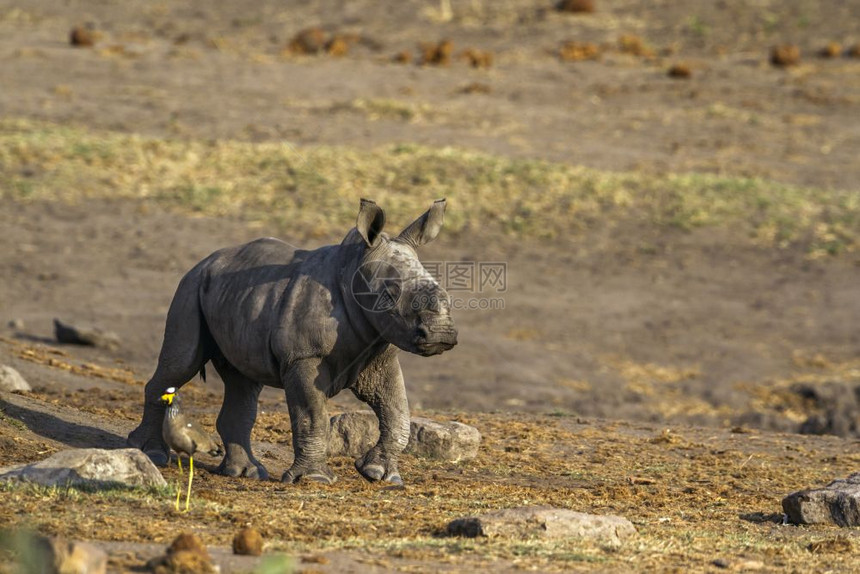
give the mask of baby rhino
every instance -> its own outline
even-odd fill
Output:
[[[168,312],[163,344],[155,373],[146,386],[142,422],[127,438],[130,445],[144,450],[156,464],[166,464],[169,452],[161,433],[165,410],[161,397],[169,387],[179,388],[211,363],[224,381],[225,395],[216,426],[227,452],[217,471],[230,476],[268,477],[265,468],[251,453],[250,436],[256,418],[258,397],[264,385],[284,388],[291,422],[295,460],[281,479],[289,483],[305,478],[331,484],[336,478],[325,462],[329,428],[326,400],[347,388],[373,409],[379,419],[380,439],[355,465],[366,479],[402,483],[396,463],[409,438],[410,419],[398,349],[430,357],[455,347],[458,335],[450,315],[449,296],[417,259],[416,248],[435,239],[442,226],[446,202],[438,199],[424,214],[394,237],[383,232],[385,214],[373,201],[361,200],[355,228],[349,231],[341,243],[309,251],[297,249],[277,239],[267,238],[213,253],[190,270],[181,281]]]

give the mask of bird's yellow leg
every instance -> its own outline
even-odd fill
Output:
[[[190,498],[191,488],[193,476],[193,457],[189,457],[189,478],[187,491],[185,508],[185,512],[189,511]]]
[[[177,486],[177,494],[175,504],[175,508],[178,512],[179,508],[179,501],[181,493],[181,486]],[[182,471],[181,456],[177,454],[177,462],[179,470],[180,476],[181,479]],[[181,481],[179,484],[181,485]]]

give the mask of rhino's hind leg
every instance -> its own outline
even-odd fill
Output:
[[[167,316],[164,339],[155,372],[145,387],[143,417],[138,427],[129,434],[127,441],[129,446],[138,448],[147,454],[154,463],[161,466],[166,465],[169,459],[169,450],[162,436],[162,426],[165,410],[160,398],[168,387],[180,388],[202,370],[206,360],[204,338],[209,335],[205,328],[197,299],[196,281],[190,273],[180,283]]]
[[[360,474],[370,481],[385,481],[400,485],[403,482],[398,470],[398,457],[407,445],[410,433],[410,418],[404,382],[397,357],[381,357],[378,363],[367,368],[352,389],[357,398],[368,404],[374,411],[379,421],[380,437],[377,443],[362,457],[357,460],[355,465]]]
[[[334,483],[338,477],[327,467],[326,460],[330,424],[326,406],[327,397],[321,389],[329,388],[330,382],[327,369],[320,359],[305,359],[285,368],[282,376],[291,422],[294,456],[294,460],[291,466],[282,476],[282,481],[293,483],[303,479],[329,484]]]
[[[215,426],[224,444],[226,455],[215,472],[228,476],[258,478],[264,480],[268,478],[268,473],[264,466],[253,456],[250,442],[251,432],[256,420],[259,394],[264,386],[240,374],[229,362],[222,358],[212,361],[224,383],[224,400]]]

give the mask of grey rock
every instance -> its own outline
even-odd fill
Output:
[[[854,473],[846,479],[835,480],[823,488],[802,490],[791,494],[784,498],[782,502],[783,509],[789,521],[795,524],[833,524],[844,527],[851,527],[860,526],[860,473]]]
[[[409,443],[404,452],[416,456],[454,462],[472,459],[476,456],[481,437],[479,431],[473,427],[457,422],[440,423],[429,419],[417,417],[411,420]],[[331,419],[328,453],[332,456],[359,456],[375,445],[379,437],[378,419],[372,411],[357,411],[337,415]]]
[[[130,448],[114,450],[94,449],[76,449],[61,451],[42,461],[0,471],[0,480],[15,480],[49,486],[83,486],[101,488],[123,485],[131,487],[163,487],[167,485],[160,472],[146,455],[137,449]]]
[[[481,438],[480,432],[475,428],[465,424],[453,421],[441,423],[424,418],[417,417],[412,419],[410,429],[410,440],[405,452],[422,457],[457,462],[474,458],[477,454]]]
[[[66,344],[71,344],[96,347],[110,349],[116,348],[120,346],[120,339],[118,335],[112,332],[104,330],[98,327],[86,325],[75,325],[64,323],[54,318],[55,336],[58,342]]]
[[[362,455],[375,445],[379,438],[378,419],[372,411],[357,411],[345,413],[332,417],[328,452],[332,456],[347,456],[356,457]]]
[[[447,530],[449,534],[457,536],[519,539],[536,538],[554,539],[569,538],[588,540],[617,545],[636,534],[635,528],[626,518],[610,515],[595,515],[547,506],[528,506],[495,511],[476,517],[459,518],[449,523]]]
[[[26,392],[31,391],[31,387],[18,371],[11,367],[6,365],[0,365],[0,391],[15,392]]]

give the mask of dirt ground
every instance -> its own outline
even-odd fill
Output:
[[[342,480],[329,490],[234,481],[200,473],[201,509],[178,517],[159,498],[101,497],[94,514],[85,495],[4,492],[3,521],[83,538],[162,544],[183,528],[199,530],[210,544],[227,545],[232,527],[252,521],[286,552],[329,555],[327,567],[309,561],[302,569],[458,570],[498,563],[508,569],[706,569],[718,557],[761,562],[765,569],[826,570],[843,558],[812,556],[803,545],[836,530],[783,528],[774,522],[782,494],[857,470],[856,440],[769,433],[796,430],[822,407],[797,393],[796,385],[860,384],[860,258],[856,252],[814,259],[800,247],[762,249],[725,229],[659,230],[644,223],[596,229],[567,239],[524,241],[474,230],[438,240],[421,254],[428,261],[505,261],[508,281],[503,310],[459,312],[459,347],[436,358],[401,357],[413,411],[478,424],[488,445],[477,462],[460,466],[408,461],[412,487],[394,494],[360,483],[345,459],[337,464]],[[453,1],[453,18],[442,19],[438,2],[142,2],[0,2],[0,116],[171,139],[273,141],[365,148],[400,142],[474,149],[503,156],[537,158],[611,171],[684,172],[757,177],[780,183],[856,192],[860,174],[860,61],[846,54],[860,38],[860,2],[598,1],[595,14],[558,14],[547,1]],[[72,203],[3,200],[0,216],[0,362],[14,366],[33,384],[32,405],[6,400],[0,426],[0,466],[32,460],[64,446],[119,446],[138,414],[141,386],[155,366],[167,307],[182,273],[214,249],[269,234],[293,240],[288,229],[260,229],[237,217],[187,217],[148,200],[91,200]],[[505,503],[507,497],[588,511],[624,513],[644,535],[642,545],[617,552],[597,548],[482,545],[440,538],[445,520]],[[289,429],[281,392],[267,388],[254,438],[277,476],[289,462]],[[100,325],[120,335],[121,347],[111,351],[55,345],[52,318]],[[286,54],[291,37],[309,26],[355,37],[347,56]],[[448,66],[419,65],[421,43],[452,39],[455,56]],[[219,381],[189,385],[197,413],[215,420]],[[557,50],[569,40],[594,43],[602,55],[594,61],[561,62]],[[784,42],[800,46],[801,64],[783,69],[769,64],[770,47]],[[68,40],[71,27],[88,24],[100,35],[94,47],[72,48]],[[492,67],[475,70],[457,54],[467,48],[493,52]],[[282,517],[253,509],[270,498],[284,500]],[[829,42],[840,42],[846,55],[826,60],[817,54]],[[677,62],[690,65],[690,79],[670,78],[666,71]],[[114,560],[117,569],[130,568],[146,547]],[[628,485],[627,477],[645,473],[657,481],[651,486]],[[335,411],[358,406],[350,396],[334,398]],[[411,51],[413,63],[393,62],[401,51]],[[143,511],[154,518],[142,528],[134,521]],[[673,439],[652,442],[669,425]],[[25,515],[48,503],[49,515]],[[304,247],[340,240],[332,235]],[[25,420],[26,432],[8,421]]]

